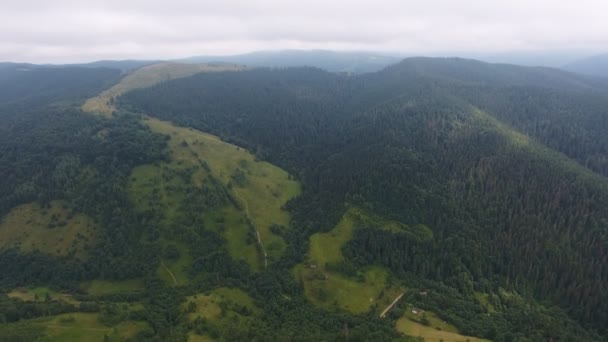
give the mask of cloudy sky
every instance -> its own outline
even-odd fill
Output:
[[[56,63],[89,61],[103,59],[152,58],[172,58],[196,55],[221,55],[273,49],[305,49],[366,50],[407,54],[481,53],[490,54],[512,51],[560,51],[573,50],[594,53],[608,52],[608,0],[425,0],[416,1],[404,0],[139,0],[2,0],[0,7],[0,61],[52,62]]]

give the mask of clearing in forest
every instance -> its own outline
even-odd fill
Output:
[[[93,295],[125,294],[133,293],[138,292],[143,290],[144,286],[142,279],[130,279],[126,280],[115,281],[99,280],[95,280],[81,283],[79,288],[88,294]]]
[[[46,208],[37,203],[24,204],[14,208],[0,221],[0,248],[16,248],[25,252],[37,251],[54,256],[73,256],[83,260],[95,242],[98,230],[94,221],[86,215],[70,211],[63,201],[52,201]]]
[[[221,287],[206,293],[197,294],[187,297],[182,306],[188,320],[193,322],[200,318],[206,322],[210,327],[205,330],[209,330],[222,331],[231,327],[242,325],[244,326],[249,325],[256,315],[260,314],[261,310],[256,306],[252,298],[245,292],[236,288],[229,288]],[[197,335],[193,330],[191,333],[192,340],[208,340],[210,336],[202,335]]]
[[[362,219],[367,220],[366,216],[362,210],[355,208],[350,208],[336,227],[327,233],[317,233],[311,236],[307,262],[296,267],[294,271],[304,287],[306,297],[314,304],[325,309],[335,309],[348,311],[354,313],[361,313],[366,312],[372,308],[376,310],[382,310],[388,305],[404,290],[387,284],[388,272],[382,267],[367,267],[358,271],[356,277],[349,277],[335,270],[344,260],[341,248],[352,238],[356,224],[360,223]]]
[[[7,294],[9,298],[14,298],[19,299],[23,301],[42,302],[49,300],[60,300],[70,304],[77,305],[81,303],[74,299],[71,295],[57,292],[46,287],[36,287],[34,288],[18,288],[13,290]]]
[[[403,316],[396,322],[396,329],[400,333],[414,337],[422,337],[426,341],[463,342],[488,342],[490,341],[480,338],[467,336],[459,334],[457,329],[454,326],[444,322],[433,313],[428,311],[424,312],[412,313],[413,307],[409,306]],[[426,320],[426,324],[422,323]]]
[[[144,322],[126,321],[120,323],[114,326],[109,327],[99,322],[98,318],[98,314],[90,313],[69,313],[32,320],[45,328],[45,336],[40,340],[45,342],[64,341],[81,341],[85,342],[90,341],[104,341],[104,336],[108,336],[108,341],[123,341],[134,337],[140,331],[146,328],[148,324]]]

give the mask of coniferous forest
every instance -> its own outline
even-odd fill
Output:
[[[44,319],[94,313],[110,340],[183,341],[199,336],[228,341],[347,341],[419,340],[399,328],[402,321],[492,341],[603,341],[608,335],[608,81],[551,69],[492,64],[462,59],[410,58],[377,72],[358,75],[331,73],[316,68],[246,68],[233,71],[203,72],[124,92],[111,100],[110,115],[83,111],[81,104],[128,77],[116,69],[39,68],[25,74],[8,67],[0,68],[0,234],[0,319],[0,335],[11,341],[30,341],[50,334]],[[39,244],[28,247],[29,235],[15,243],[7,234],[34,225],[35,218],[57,212],[41,230],[72,228],[73,218],[87,217],[95,228],[89,237],[81,230],[71,246],[56,252]],[[365,311],[344,306],[332,286],[334,278],[353,288],[370,286],[369,269],[385,274],[380,295],[365,300]],[[335,251],[339,256],[332,262],[313,264],[319,237],[335,238],[355,211],[360,213]],[[17,298],[15,289],[44,287],[53,293],[43,300]],[[85,284],[110,284],[139,283],[133,290],[95,291]],[[285,170],[282,180],[257,187],[258,178],[280,173],[273,168]],[[400,293],[404,293],[384,317],[380,315],[385,292],[389,303]],[[128,323],[140,328],[128,337],[111,333]],[[289,182],[300,184],[298,194],[286,196]],[[420,309],[429,314],[418,319],[407,316]],[[224,164],[238,151],[240,156],[235,164]],[[270,211],[281,199],[280,215]],[[319,274],[317,280],[297,274]],[[448,323],[449,329],[434,325]]]

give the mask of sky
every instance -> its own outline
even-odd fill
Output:
[[[167,59],[199,55],[229,55],[261,50],[300,49],[321,49],[353,51],[370,51],[403,55],[484,54],[488,55],[515,52],[575,51],[587,54],[608,52],[608,0],[422,0],[418,1],[400,0],[176,0],[2,0],[0,7],[0,61],[11,61],[41,63],[68,63],[110,59]]]

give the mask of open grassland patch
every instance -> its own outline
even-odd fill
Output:
[[[386,270],[378,267],[369,267],[359,273],[360,279],[355,279],[347,277],[335,272],[329,272],[322,269],[308,269],[299,264],[297,271],[303,284],[306,297],[314,304],[320,307],[330,310],[342,310],[357,314],[367,312],[372,308],[376,309],[380,309],[379,302],[385,303],[388,297],[384,296],[384,291],[389,290],[386,285],[388,274]]]
[[[183,305],[184,310],[186,310],[188,318],[192,320],[196,319],[198,316],[211,321],[219,319],[231,312],[244,316],[249,316],[260,312],[260,310],[255,304],[251,296],[242,290],[235,288],[231,288],[221,287],[206,293],[197,294],[187,297]]]
[[[103,341],[105,335],[111,341],[123,341],[134,336],[140,331],[147,327],[147,323],[130,321],[122,322],[117,325],[112,327],[108,327],[99,322],[97,314],[81,313],[72,313],[54,316],[39,323],[45,327],[45,336],[41,341],[47,342],[56,341]]]
[[[35,341],[52,342],[74,342],[125,341],[133,338],[141,331],[149,327],[147,323],[142,321],[124,321],[112,326],[106,326],[100,322],[98,314],[94,313],[68,313],[21,321],[16,323],[0,324],[0,330],[5,329],[12,332],[20,326],[29,331],[40,330],[41,336],[37,336]],[[28,336],[26,331],[17,334],[23,336]],[[16,341],[24,341],[28,339],[21,338]],[[0,340],[4,341],[3,336],[0,336]]]
[[[244,326],[250,324],[261,311],[255,304],[252,298],[245,292],[239,289],[222,287],[215,289],[207,293],[197,294],[187,297],[182,307],[189,321],[194,323],[194,330],[189,335],[191,340],[197,341],[200,340],[205,341],[212,340],[210,336],[217,336],[219,332],[237,326]]]
[[[216,340],[212,338],[210,336],[204,335],[197,335],[196,333],[192,332],[191,331],[188,335],[188,342],[212,342]]]
[[[405,335],[416,337],[421,337],[425,341],[464,342],[487,342],[488,340],[463,335],[459,334],[457,328],[443,321],[433,313],[416,310],[417,314],[412,313],[413,308],[409,306],[404,314],[396,323],[396,327],[397,331]]]
[[[146,66],[138,69],[126,76],[117,84],[93,98],[87,100],[82,108],[84,112],[98,113],[109,116],[114,111],[114,100],[119,96],[131,90],[150,87],[162,82],[178,78],[187,77],[202,72],[238,71],[244,69],[244,66],[224,64],[186,64],[165,62]]]
[[[247,218],[244,213],[231,204],[219,209],[205,216],[205,227],[212,229],[222,235],[226,241],[226,246],[229,253],[234,260],[240,260],[245,262],[250,266],[252,270],[257,271],[261,270],[261,257],[257,245],[255,233],[248,223]]]
[[[116,281],[96,280],[81,283],[80,288],[88,294],[93,295],[101,295],[131,293],[137,292],[143,290],[144,286],[142,279],[129,279],[127,280]]]
[[[98,228],[94,221],[86,215],[71,212],[62,201],[51,201],[48,207],[44,208],[39,203],[32,203],[21,205],[11,210],[0,222],[0,248],[15,248],[25,252],[37,251],[56,256],[73,256],[80,259],[84,259],[89,249],[93,244],[98,232]]]
[[[41,287],[27,288],[17,288],[11,291],[7,294],[9,297],[19,299],[23,301],[41,302],[49,300],[58,300],[63,301],[70,304],[77,305],[81,302],[74,299],[71,295],[57,292],[46,287]]]
[[[367,267],[358,271],[356,277],[348,277],[338,272],[331,270],[331,265],[335,265],[345,261],[342,252],[342,247],[352,238],[355,227],[363,218],[364,212],[355,208],[350,208],[335,228],[328,232],[313,234],[310,238],[309,252],[306,263],[297,266],[294,271],[304,288],[306,297],[314,304],[325,309],[336,310],[344,310],[354,313],[363,313],[372,309],[380,311],[399,295],[402,289],[387,284],[388,273],[385,269],[378,267]]]

